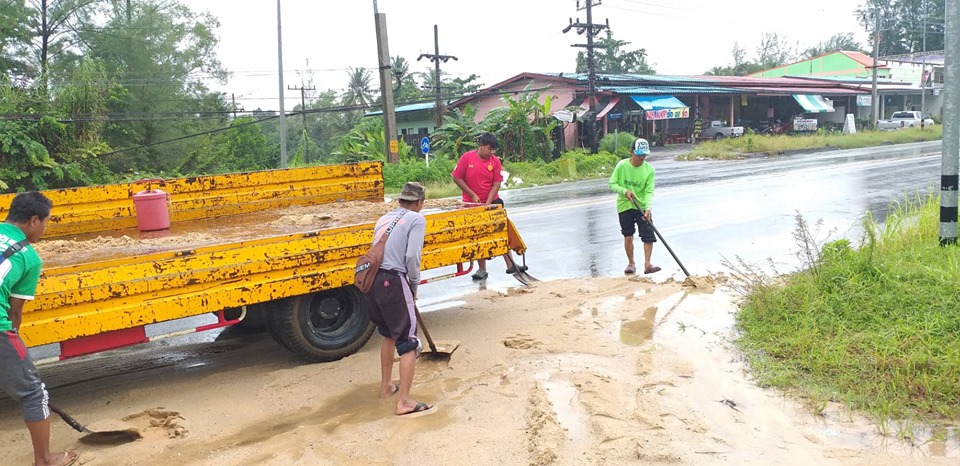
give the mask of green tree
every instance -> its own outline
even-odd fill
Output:
[[[193,150],[177,171],[183,174],[204,174],[252,171],[273,168],[279,165],[279,148],[270,147],[260,126],[253,117],[245,117],[233,120],[230,125],[230,129],[208,136]]]
[[[360,67],[358,68],[349,68],[348,73],[349,79],[347,87],[342,99],[343,105],[354,106],[359,106],[364,109],[369,108],[374,101],[374,93],[371,72],[365,68]]]
[[[880,56],[903,54],[923,51],[924,25],[923,16],[926,11],[926,50],[945,50],[945,0],[866,0],[865,4],[857,10],[859,20],[866,30],[872,32],[875,28],[875,12],[880,11],[881,21],[879,52]]]
[[[644,48],[629,51],[625,48],[632,43],[622,40],[614,39],[612,34],[608,29],[606,38],[597,39],[594,43],[600,48],[595,51],[595,68],[598,73],[655,74],[657,72],[646,62],[647,56]],[[576,72],[585,74],[588,70],[587,66],[586,53],[582,51],[577,54],[576,65]]]
[[[30,19],[31,11],[24,2],[14,1],[0,2],[0,75],[6,76],[16,79],[24,78],[30,68],[29,52],[30,40],[32,36],[30,28]]]
[[[476,122],[477,107],[467,104],[462,111],[458,108],[454,108],[445,115],[443,125],[430,135],[437,152],[456,157],[466,151],[477,147],[477,141],[480,135],[484,132],[484,128]]]
[[[745,76],[762,70],[765,68],[759,64],[746,59],[746,51],[735,41],[732,51],[733,64],[728,66],[717,66],[706,72],[705,75],[728,76]]]
[[[756,50],[757,56],[757,63],[764,69],[774,68],[792,62],[797,56],[796,47],[789,44],[786,37],[774,32],[764,32],[760,44]]]
[[[802,55],[803,58],[811,58],[838,51],[853,51],[864,52],[863,48],[854,38],[853,33],[839,33],[832,36],[827,40],[819,43],[806,49]]]
[[[408,61],[404,57],[397,56],[392,59],[392,69],[394,77],[394,97],[396,102],[402,103],[419,101],[425,98],[425,94],[417,80],[420,73],[411,73]]]
[[[223,94],[210,92],[202,78],[225,79],[227,74],[216,57],[217,38],[214,31],[220,24],[207,13],[198,14],[175,1],[153,0],[139,0],[131,4],[131,11],[125,10],[125,2],[117,2],[103,14],[106,18],[103,26],[85,31],[81,34],[88,56],[100,60],[126,90],[125,95],[110,102],[109,112],[116,116],[104,130],[112,146],[120,148],[136,148],[105,160],[115,171],[138,170],[161,172],[172,170],[183,164],[199,140],[183,139],[173,143],[164,143],[192,134],[229,125],[228,114],[232,109]]]

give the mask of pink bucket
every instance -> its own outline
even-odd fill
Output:
[[[137,218],[137,226],[140,231],[151,231],[167,229],[170,227],[170,220],[168,204],[169,194],[158,189],[148,189],[140,192],[133,195],[133,199]],[[163,180],[141,180],[136,183],[159,181],[162,185]]]

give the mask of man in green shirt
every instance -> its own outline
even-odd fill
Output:
[[[635,141],[633,155],[628,159],[621,160],[614,169],[609,180],[609,188],[618,194],[617,207],[621,229],[624,239],[624,246],[629,265],[624,270],[624,274],[636,274],[636,267],[634,257],[633,234],[638,231],[644,248],[644,273],[649,274],[662,270],[651,264],[652,249],[656,238],[651,222],[652,218],[652,203],[655,181],[655,170],[650,164],[645,162],[646,156],[650,154],[649,142],[641,137]],[[635,203],[639,205],[641,210],[637,209]]]
[[[19,404],[32,441],[35,465],[40,466],[56,465],[61,466],[73,464],[79,458],[73,450],[54,453],[49,450],[50,434],[50,422],[49,395],[19,334],[25,302],[34,298],[42,264],[40,257],[31,245],[42,237],[50,217],[52,202],[37,190],[18,194],[12,201],[4,224],[0,224],[0,252],[3,259],[0,263],[0,388]]]

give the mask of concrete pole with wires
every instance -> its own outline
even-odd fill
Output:
[[[873,42],[872,86],[871,100],[872,118],[873,125],[876,125],[879,120],[879,110],[878,85],[878,77],[880,33],[880,11],[878,7],[875,11],[875,22]]]
[[[921,113],[920,126],[921,130],[925,130],[925,122],[926,110],[925,112],[926,88],[927,77],[926,74],[926,57],[927,51],[926,45],[927,29],[927,0],[923,0],[923,17],[922,26],[923,30],[922,49],[922,54],[921,89],[921,104],[920,109]]]
[[[944,80],[945,92],[943,122],[943,145],[941,169],[940,217],[939,234],[941,246],[957,244],[958,230],[958,168],[960,168],[960,2],[948,0],[945,4],[945,49]]]
[[[282,54],[282,37],[281,14],[281,0],[277,0],[277,27],[278,31],[277,35],[278,45],[278,61],[279,83],[279,126],[280,152],[280,168],[287,168],[286,126],[284,99],[283,65]]]

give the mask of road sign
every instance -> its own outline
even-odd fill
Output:
[[[390,140],[389,145],[391,154],[392,153],[398,153],[399,151],[399,145],[397,140]]]
[[[429,153],[431,148],[430,141],[428,137],[425,137],[421,139],[420,147],[423,154],[427,154]]]

